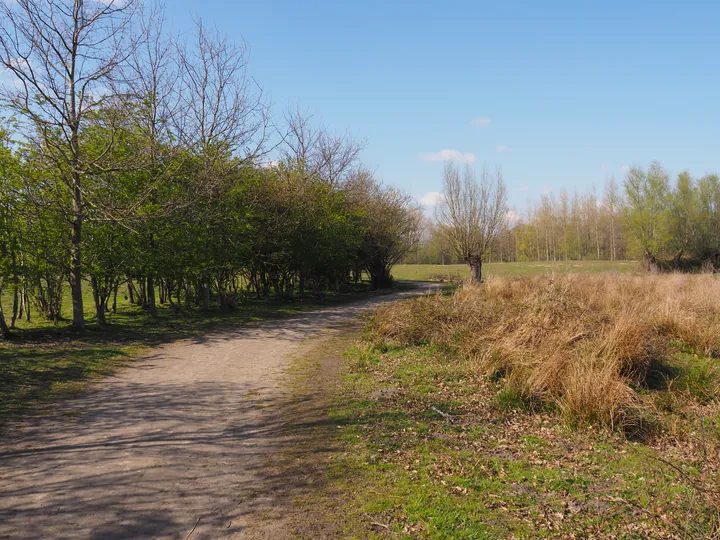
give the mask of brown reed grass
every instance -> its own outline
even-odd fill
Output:
[[[524,399],[556,406],[569,421],[597,422],[626,427],[638,421],[639,405],[637,390],[647,384],[650,373],[663,367],[679,345],[706,356],[720,356],[720,280],[711,275],[629,275],[609,274],[567,274],[526,278],[492,278],[480,286],[466,285],[450,295],[439,294],[394,304],[381,309],[368,326],[373,339],[401,345],[435,344],[448,347],[464,358],[475,361],[483,374],[504,380],[508,390]]]

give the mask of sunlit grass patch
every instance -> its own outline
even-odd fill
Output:
[[[334,504],[342,519],[344,538],[380,538],[388,535],[406,538],[607,537],[706,537],[718,532],[718,508],[713,498],[700,491],[717,477],[716,465],[667,434],[648,445],[627,440],[621,433],[584,426],[569,428],[554,411],[531,411],[502,406],[498,397],[503,391],[502,383],[477,374],[474,364],[431,346],[409,346],[384,352],[370,345],[360,345],[347,354],[344,390],[337,398],[330,417],[343,446],[333,460],[325,493],[333,493],[334,502],[324,501],[320,492],[303,504]]]
[[[639,264],[635,261],[559,261],[557,262],[525,262],[487,263],[483,264],[483,277],[499,277],[512,276],[516,277],[531,276],[555,273],[615,272],[630,272],[638,270]],[[442,281],[460,281],[469,278],[469,267],[463,264],[441,265],[422,264],[418,265],[408,264],[401,264],[393,267],[392,273],[397,280]]]

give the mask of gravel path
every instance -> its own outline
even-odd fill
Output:
[[[291,478],[268,478],[261,464],[282,446],[283,416],[273,406],[287,397],[283,373],[294,355],[323,338],[323,333],[344,327],[350,319],[380,303],[415,294],[416,290],[307,313],[291,318],[248,325],[234,330],[163,346],[75,398],[62,401],[52,414],[11,427],[0,442],[0,538],[89,538],[93,539],[164,538],[199,539],[240,538],[253,512],[267,505],[261,495],[275,483],[293,482]]]

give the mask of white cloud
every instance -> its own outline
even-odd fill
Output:
[[[516,212],[513,210],[509,210],[506,214],[506,219],[509,225],[512,226],[516,224],[520,219],[520,215]]]
[[[491,125],[492,124],[492,120],[487,117],[477,117],[472,119],[472,123],[476,126],[481,127],[487,127]]]
[[[502,144],[498,144],[496,148],[496,151],[500,153],[507,152],[511,150],[510,147],[507,146]]]
[[[428,192],[419,199],[420,204],[426,207],[434,207],[443,199],[443,194],[439,192]]]
[[[527,192],[529,190],[528,186],[524,185],[523,185],[519,188],[521,192]]]
[[[439,152],[433,153],[423,153],[418,155],[419,158],[426,161],[458,161],[468,163],[473,163],[476,158],[474,154],[470,153],[462,153],[456,150],[444,149]]]
[[[271,160],[269,161],[260,163],[260,167],[262,168],[275,169],[279,168],[279,167],[281,163],[279,160]]]

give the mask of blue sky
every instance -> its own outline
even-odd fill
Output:
[[[428,160],[445,149],[458,152],[477,166],[501,167],[508,187],[511,205],[521,211],[528,200],[537,200],[544,191],[584,190],[595,184],[600,192],[607,176],[624,177],[623,166],[660,161],[673,175],[686,168],[697,176],[720,169],[720,2],[597,1],[455,2],[339,2],[168,0],[168,14],[175,32],[190,28],[194,16],[236,39],[245,39],[251,48],[249,71],[270,95],[278,113],[293,103],[315,114],[328,126],[368,141],[362,159],[383,182],[401,187],[417,197],[441,189],[442,161]]]

